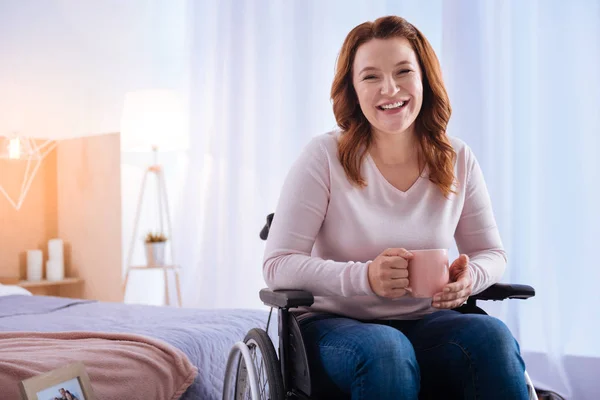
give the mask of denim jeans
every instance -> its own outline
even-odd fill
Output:
[[[506,326],[498,319],[490,316],[477,314],[464,314],[451,310],[441,310],[418,320],[402,321],[360,321],[331,314],[313,313],[302,315],[299,320],[307,352],[315,394],[324,399],[352,398],[352,400],[407,399],[528,400],[528,392],[524,376],[525,368],[518,344]]]

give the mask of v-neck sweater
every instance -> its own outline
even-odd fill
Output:
[[[327,312],[362,320],[377,319],[417,319],[438,309],[431,307],[431,299],[415,298],[409,295],[394,300],[375,295],[368,281],[368,265],[387,248],[404,248],[408,250],[451,248],[454,239],[459,253],[469,255],[469,269],[473,282],[473,294],[478,293],[500,280],[505,270],[506,258],[483,174],[474,154],[467,144],[458,138],[448,136],[456,153],[454,194],[445,197],[437,186],[429,180],[427,168],[408,190],[402,192],[386,180],[368,153],[361,164],[361,174],[368,185],[360,189],[349,180],[338,157],[338,141],[341,131],[334,131],[312,138],[290,169],[283,185],[267,240],[264,257],[263,273],[267,286],[272,289],[300,289],[312,292],[315,298],[314,304],[305,310]]]

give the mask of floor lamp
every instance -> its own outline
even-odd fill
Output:
[[[174,256],[173,246],[172,226],[164,170],[158,161],[158,151],[167,151],[182,150],[187,148],[187,132],[185,128],[185,116],[181,99],[176,92],[167,90],[145,90],[127,93],[124,106],[121,125],[121,152],[147,152],[151,150],[153,154],[153,163],[145,169],[136,208],[133,230],[127,256],[126,273],[122,288],[125,294],[131,270],[154,270],[158,269],[163,271],[165,298],[167,305],[170,300],[168,286],[168,272],[174,272],[178,305],[181,306],[181,294],[179,274],[179,267]],[[138,233],[147,184],[150,179],[155,179],[157,191],[155,200],[158,204],[159,232],[167,237],[169,244],[170,261],[159,265],[132,265],[135,244],[139,238]]]

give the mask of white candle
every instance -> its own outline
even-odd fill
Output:
[[[48,259],[50,260],[57,261],[64,264],[63,247],[63,240],[56,238],[56,239],[52,239],[48,241]]]
[[[46,274],[47,280],[52,281],[59,281],[64,279],[64,268],[63,263],[56,260],[48,260],[46,263]]]
[[[27,250],[27,280],[32,281],[39,281],[42,279],[43,271],[43,255],[41,250]]]

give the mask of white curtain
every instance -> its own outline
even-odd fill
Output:
[[[600,342],[597,338],[600,322],[598,315],[600,270],[597,266],[597,241],[600,237],[600,211],[598,207],[600,166],[596,152],[600,144],[600,76],[600,1],[550,1],[528,2],[516,1],[452,2],[444,3],[442,46],[442,61],[454,112],[449,131],[467,141],[477,154],[487,181],[509,260],[505,281],[530,284],[536,288],[536,297],[526,301],[512,301],[486,305],[486,309],[506,321],[519,340],[534,381],[540,386],[552,388],[572,399],[594,399],[600,396],[597,372],[600,367]]]
[[[600,1],[369,1],[290,1],[226,0],[188,3],[191,86],[192,148],[184,157],[187,162],[178,200],[174,205],[176,254],[184,268],[184,305],[196,307],[261,307],[257,291],[264,286],[261,270],[263,244],[257,236],[267,214],[274,210],[286,171],[310,138],[336,127],[328,97],[336,57],[346,33],[358,23],[391,13],[403,16],[420,28],[432,43],[440,59],[454,111],[448,133],[465,139],[475,151],[484,171],[509,259],[505,281],[533,285],[537,296],[527,301],[515,300],[486,305],[487,311],[505,320],[519,341],[531,375],[538,386],[556,390],[571,399],[593,399],[600,395],[600,386],[592,370],[600,368],[600,342],[596,338],[600,325],[595,308],[600,302],[597,241],[600,237],[600,212],[598,206],[600,164],[594,153],[599,149],[600,119]]]

